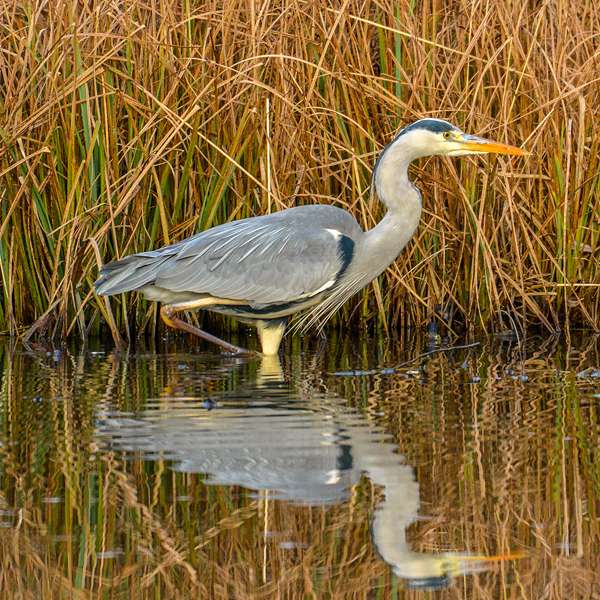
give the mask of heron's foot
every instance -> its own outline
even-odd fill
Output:
[[[237,346],[219,338],[192,325],[174,316],[175,312],[170,306],[163,306],[160,311],[161,317],[166,324],[173,328],[188,332],[209,342],[217,345],[221,347],[228,353],[232,355],[250,355],[255,354],[254,352]]]

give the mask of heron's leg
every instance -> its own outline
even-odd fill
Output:
[[[261,320],[257,321],[256,324],[263,354],[269,356],[275,355],[278,353],[279,347],[285,331],[288,319],[284,317],[283,319]]]
[[[237,354],[255,354],[254,352],[234,345],[200,329],[174,316],[177,311],[173,307],[167,306],[162,306],[160,310],[161,317],[165,324],[173,328],[188,332],[210,342],[220,346],[230,353]]]

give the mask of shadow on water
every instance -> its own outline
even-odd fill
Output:
[[[321,353],[293,352],[281,365],[278,359],[244,360],[206,354],[180,346],[160,352],[119,356],[103,350],[33,352],[4,347],[0,450],[0,542],[4,551],[3,578],[23,594],[125,594],[129,597],[183,597],[192,592],[198,597],[389,597],[434,590],[442,597],[468,593],[469,597],[491,597],[511,593],[530,598],[592,597],[597,582],[593,562],[598,549],[599,474],[597,460],[598,347],[595,339],[568,350],[554,341],[534,341],[526,347],[495,341],[483,348],[434,355],[398,370],[380,370],[420,354],[416,346],[400,353],[380,341],[365,343],[350,339],[333,342]],[[366,372],[369,376],[337,376]]]

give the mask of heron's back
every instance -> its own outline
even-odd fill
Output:
[[[222,298],[236,299],[256,305],[298,301],[334,285],[351,260],[355,244],[363,233],[355,219],[344,210],[326,205],[310,205],[293,208],[263,216],[248,218],[217,226],[174,244],[155,250],[134,254],[104,266],[96,283],[97,294],[108,295],[137,290],[145,291],[150,298],[167,302],[207,295]]]

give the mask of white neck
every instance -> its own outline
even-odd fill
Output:
[[[379,198],[386,206],[388,210],[383,219],[372,229],[366,232],[360,258],[361,268],[368,266],[368,272],[372,274],[376,270],[378,275],[394,261],[413,235],[419,223],[422,209],[421,196],[418,190],[410,181],[408,177],[408,166],[412,158],[390,146],[382,156],[375,173],[374,184],[375,190]]]

